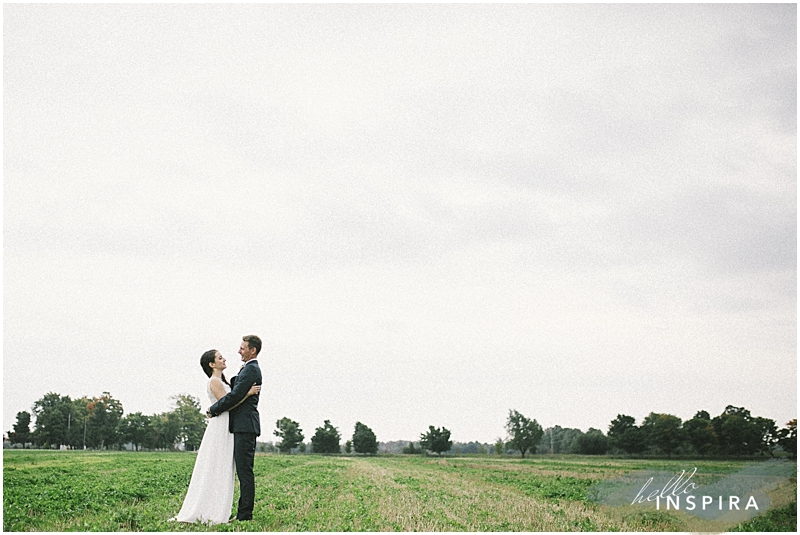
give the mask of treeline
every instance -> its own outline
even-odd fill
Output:
[[[337,454],[343,453],[372,454],[378,453],[379,445],[375,434],[371,428],[361,422],[357,422],[351,439],[341,444],[342,437],[337,428],[333,426],[329,420],[325,420],[323,426],[317,428],[309,444],[303,442],[305,437],[299,423],[285,417],[276,422],[277,430],[273,433],[282,439],[276,446],[269,444],[259,445],[262,449],[268,451],[275,450],[287,453],[297,452],[304,453]],[[422,434],[420,438],[420,448],[415,450],[413,441],[403,449],[401,453],[420,453],[429,451],[440,454],[452,449],[453,443],[450,439],[450,431],[445,428],[436,428],[430,426],[428,432]],[[404,442],[394,442],[394,447]],[[384,453],[390,453],[386,450],[384,445]],[[400,453],[393,450],[391,453]]]
[[[494,445],[475,442],[453,443],[450,430],[431,426],[416,441],[380,443],[371,428],[360,422],[356,423],[352,436],[343,443],[340,431],[327,420],[315,431],[308,444],[298,422],[285,417],[277,421],[274,435],[280,438],[279,443],[259,443],[258,450],[265,451],[330,454],[347,453],[374,455],[381,449],[385,453],[424,454],[520,454],[524,458],[527,453],[547,454],[628,455],[752,456],[769,455],[781,450],[796,458],[796,418],[779,429],[773,419],[752,416],[748,409],[729,405],[721,414],[712,418],[707,411],[698,411],[692,419],[684,421],[671,414],[650,413],[638,426],[634,417],[621,414],[610,422],[607,433],[591,428],[587,432],[558,426],[543,430],[537,421],[511,409],[506,424],[507,439],[498,438]],[[189,452],[199,447],[207,422],[197,398],[186,394],[173,396],[173,410],[159,414],[145,415],[140,412],[123,415],[123,405],[106,391],[99,397],[74,399],[51,392],[34,403],[35,427],[31,430],[31,412],[19,412],[13,430],[8,432],[8,439],[13,444],[50,448],[54,447],[114,449],[130,443],[134,449],[175,449],[179,443]]]
[[[356,423],[351,440],[346,441],[344,445],[340,443],[342,438],[338,428],[334,427],[328,419],[324,421],[323,426],[316,428],[314,436],[312,436],[310,444],[303,442],[305,437],[299,423],[285,417],[276,422],[276,429],[273,434],[282,440],[273,448],[284,453],[293,453],[291,452],[324,454],[355,453],[369,455],[375,455],[378,451],[378,442],[375,434],[370,427],[360,422]]]
[[[729,405],[721,414],[712,418],[707,411],[698,411],[691,420],[682,421],[679,417],[668,414],[650,413],[638,426],[633,416],[619,415],[611,422],[608,432],[608,447],[629,454],[655,453],[670,456],[674,454],[690,454],[704,456],[732,456],[773,455],[778,448],[796,457],[796,418],[787,423],[785,428],[779,429],[773,419],[752,416],[748,409]]]
[[[199,400],[192,396],[184,394],[173,396],[174,406],[171,411],[158,414],[148,415],[137,412],[124,415],[122,403],[106,392],[97,397],[83,397],[74,399],[51,392],[35,402],[32,408],[36,426],[31,430],[31,413],[23,411],[17,413],[17,420],[12,430],[7,433],[9,441],[14,444],[48,448],[65,446],[72,449],[118,449],[124,444],[132,444],[135,449],[172,449],[181,442],[187,450],[194,450],[199,447],[206,425],[206,419],[200,410]]]
[[[384,454],[421,454],[422,450],[419,441],[396,440],[394,441],[377,441],[377,453]],[[469,443],[453,442],[451,448],[443,453],[456,455],[465,454],[494,454],[494,445],[474,441]],[[307,441],[291,449],[288,453],[315,454],[313,442]],[[258,442],[257,451],[266,452],[280,452],[279,443],[269,442]],[[339,453],[362,453],[355,450],[352,439],[340,444]],[[349,449],[347,442],[350,442]]]
[[[585,433],[577,429],[564,429],[558,426],[543,431],[536,420],[531,420],[514,411],[510,412],[506,428],[510,438],[505,445],[499,439],[495,451],[518,449],[524,458],[526,451],[541,453],[570,453],[594,455],[614,454],[671,456],[675,455],[706,456],[742,456],[767,455],[771,457],[780,450],[796,458],[796,418],[787,423],[785,428],[779,429],[772,419],[752,416],[748,409],[729,405],[721,414],[713,418],[707,411],[698,411],[692,419],[684,421],[674,415],[651,412],[638,426],[634,417],[620,414],[610,424],[606,435],[600,430],[591,428]]]
[[[692,419],[685,421],[674,415],[651,413],[638,426],[634,417],[620,414],[610,423],[607,434],[591,427],[587,432],[558,426],[543,430],[535,419],[530,419],[516,411],[510,411],[506,425],[507,439],[498,438],[494,445],[476,442],[456,443],[450,440],[450,429],[431,427],[420,435],[419,441],[401,441],[377,443],[371,429],[358,422],[352,440],[340,445],[341,436],[336,428],[327,420],[318,428],[310,443],[303,443],[304,436],[298,423],[287,418],[278,421],[276,435],[284,439],[278,445],[264,444],[262,450],[307,453],[375,453],[378,448],[384,453],[423,454],[520,454],[523,458],[527,453],[556,454],[670,456],[674,455],[701,456],[734,456],[773,455],[780,450],[796,458],[796,419],[787,423],[785,428],[779,430],[773,419],[752,416],[746,408],[729,406],[721,414],[713,418],[705,411],[699,411]],[[369,432],[369,449],[354,447],[361,432]]]

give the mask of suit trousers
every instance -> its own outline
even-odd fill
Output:
[[[234,432],[234,458],[236,470],[240,485],[240,497],[238,503],[236,518],[239,520],[248,520],[252,519],[254,505],[255,491],[255,481],[253,469],[257,435],[254,433],[244,433]]]

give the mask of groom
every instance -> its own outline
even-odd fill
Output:
[[[231,391],[208,409],[208,414],[213,417],[230,410],[229,423],[229,431],[234,434],[234,458],[240,485],[240,497],[235,518],[240,521],[251,520],[254,506],[255,484],[253,469],[256,444],[256,437],[260,435],[260,418],[257,409],[259,394],[245,397],[250,388],[255,384],[262,385],[262,376],[257,359],[262,343],[258,336],[248,335],[243,338],[239,352],[244,363],[238,375],[230,379],[232,387]]]

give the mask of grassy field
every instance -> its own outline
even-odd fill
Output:
[[[537,456],[526,460],[485,456],[436,458],[412,456],[349,457],[258,455],[255,462],[256,498],[254,521],[214,526],[188,525],[167,521],[180,510],[196,455],[189,453],[65,452],[6,450],[4,456],[3,531],[735,531],[796,531],[796,477],[770,492],[771,508],[752,520],[735,523],[702,521],[686,513],[600,505],[586,498],[592,484],[641,469],[677,472],[695,466],[699,469],[693,481],[707,484],[745,467],[750,463],[715,461],[648,461],[570,456]]]

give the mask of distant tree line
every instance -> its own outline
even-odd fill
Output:
[[[375,455],[378,451],[378,444],[376,436],[371,428],[360,422],[357,422],[351,440],[346,441],[344,446],[340,445],[341,436],[337,428],[333,426],[329,420],[325,420],[322,427],[316,428],[315,434],[311,439],[310,453],[326,454],[353,453],[368,455]],[[307,450],[302,430],[297,422],[285,417],[276,422],[276,429],[273,434],[282,440],[276,446],[278,451],[285,453],[296,451],[302,453]]]
[[[26,411],[19,412],[13,430],[8,432],[8,439],[13,444],[49,448],[65,446],[74,449],[118,449],[124,444],[131,444],[134,449],[173,449],[180,443],[188,450],[197,450],[206,427],[206,418],[200,411],[199,400],[190,395],[184,394],[173,396],[174,406],[171,411],[152,415],[144,415],[140,411],[123,416],[123,405],[107,391],[96,397],[83,397],[75,399],[50,392],[34,403],[32,410],[35,421],[34,429],[30,428],[32,414]]]
[[[661,454],[669,457],[674,454],[696,454],[702,456],[742,456],[765,455],[773,456],[778,447],[796,458],[796,419],[790,420],[783,429],[778,429],[774,420],[761,417],[754,417],[746,408],[729,405],[721,414],[713,418],[707,411],[698,411],[691,420],[682,421],[679,417],[668,414],[651,413],[637,426],[634,417],[619,414],[611,423],[608,432],[608,445],[610,449],[629,454]]]
[[[785,428],[778,429],[774,420],[753,416],[744,407],[729,406],[714,419],[705,411],[698,411],[692,419],[684,421],[675,415],[651,413],[638,426],[634,417],[620,414],[610,423],[607,434],[592,427],[585,433],[578,429],[554,427],[543,430],[540,424],[515,410],[509,410],[506,426],[507,439],[498,438],[493,446],[476,442],[453,444],[450,429],[431,426],[421,434],[416,446],[414,441],[384,444],[384,451],[408,454],[521,454],[587,454],[667,455],[734,456],[773,455],[779,449],[796,458],[796,419],[787,423]],[[198,399],[188,394],[173,395],[174,409],[160,414],[145,415],[140,412],[123,415],[123,405],[106,391],[93,399],[86,396],[76,399],[50,392],[35,402],[32,409],[36,424],[31,431],[32,414],[26,411],[19,412],[13,430],[7,433],[11,443],[47,448],[65,446],[72,448],[114,449],[128,443],[135,449],[173,449],[181,443],[188,452],[198,449],[207,424]],[[351,454],[376,455],[380,444],[371,428],[357,421],[351,438],[342,445],[340,431],[327,420],[317,428],[308,445],[299,423],[285,416],[276,422],[275,436],[281,439],[277,444],[259,443],[260,450],[286,453]]]
[[[671,455],[734,456],[773,455],[779,449],[796,458],[796,419],[790,420],[783,429],[778,429],[774,420],[753,416],[747,409],[728,405],[720,415],[712,418],[707,411],[698,411],[691,420],[682,421],[679,417],[670,414],[650,413],[638,426],[634,417],[620,414],[610,423],[607,434],[591,428],[585,433],[577,429],[566,429],[556,426],[543,432],[534,447],[537,453],[570,453],[596,455],[613,454],[673,456]],[[509,416],[508,432],[511,439],[505,445],[506,451],[517,448],[524,456],[526,435],[517,431],[519,414],[512,410]],[[496,449],[502,447],[502,441],[498,440]],[[522,417],[523,426],[526,420]]]

